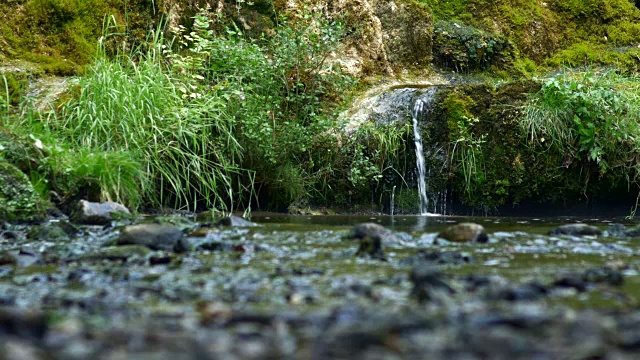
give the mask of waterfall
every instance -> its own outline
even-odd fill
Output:
[[[420,133],[419,122],[424,116],[426,111],[430,110],[429,106],[435,93],[435,89],[430,89],[415,101],[412,113],[412,117],[414,137],[416,157],[416,165],[418,176],[419,206],[420,215],[430,215],[428,211],[429,201],[427,194],[427,189],[426,168],[424,155],[422,138]]]
[[[428,212],[428,201],[425,175],[426,171],[425,162],[423,151],[423,145],[418,122],[418,117],[423,114],[424,104],[423,100],[419,99],[415,102],[412,114],[413,127],[415,147],[417,163],[418,178],[419,206],[420,214],[425,216]]]
[[[390,215],[393,216],[394,216],[394,212],[395,194],[396,187],[394,184],[392,191],[391,201],[390,208]]]

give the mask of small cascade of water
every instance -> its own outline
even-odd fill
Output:
[[[418,122],[418,118],[423,114],[425,103],[422,99],[417,99],[413,107],[412,116],[414,139],[417,163],[418,179],[419,203],[419,210],[421,215],[428,215],[428,202],[426,180],[426,169],[423,148],[423,144]]]
[[[393,216],[394,216],[394,212],[395,194],[396,186],[394,185],[392,189],[391,201],[390,208],[390,215]]]

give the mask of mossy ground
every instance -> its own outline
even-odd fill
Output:
[[[116,30],[129,40],[136,39],[133,43],[144,40],[149,29],[153,29],[159,18],[158,10],[153,1],[137,0],[122,2],[118,1],[76,0],[10,0],[0,3],[0,52],[7,59],[21,59],[39,64],[48,75],[76,75],[82,72],[83,68],[91,59],[96,50],[97,40],[102,34],[105,22],[109,16],[113,16],[119,24],[128,24]]]
[[[519,124],[522,108],[530,94],[542,86],[538,82],[525,80],[496,85],[466,85],[446,88],[439,92],[434,118],[441,128],[448,129],[448,134],[439,134],[438,141],[449,144],[448,152],[449,166],[445,176],[462,203],[473,208],[478,208],[490,213],[504,206],[511,208],[520,204],[555,204],[562,207],[585,203],[602,203],[626,199],[623,203],[632,205],[634,188],[629,188],[628,175],[623,168],[612,169],[603,174],[596,163],[574,157],[567,152],[552,151],[550,144],[538,143],[532,144],[525,139]],[[484,136],[485,141],[478,147],[476,157],[477,167],[471,175],[471,181],[465,181],[464,159],[451,154],[458,138],[467,136],[477,139]],[[460,119],[475,118],[475,122],[466,122],[467,128],[461,133]]]
[[[513,64],[516,70],[525,62],[532,61],[539,65],[553,67],[582,65],[586,62],[590,64],[613,65],[620,66],[626,70],[636,71],[640,70],[640,62],[634,47],[640,43],[640,11],[637,4],[628,0],[577,0],[571,1],[557,0],[549,1],[501,0],[495,1],[479,0],[463,1],[419,0],[431,8],[437,20],[454,21],[461,25],[475,27],[484,31],[506,37],[513,42],[520,53],[519,59]]]

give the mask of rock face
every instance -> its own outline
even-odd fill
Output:
[[[594,226],[589,225],[585,224],[566,224],[557,227],[549,232],[549,235],[560,235],[583,236],[597,236],[602,235],[602,230]]]
[[[171,226],[156,224],[139,224],[125,227],[120,236],[115,243],[118,245],[140,245],[145,246],[153,250],[173,250],[181,241],[185,236],[183,232],[176,228]]]
[[[90,225],[104,225],[110,223],[118,213],[121,215],[129,215],[130,211],[123,205],[113,202],[96,203],[83,200],[78,202],[76,210],[72,215],[72,219],[75,223]]]
[[[6,162],[0,160],[0,220],[15,222],[40,222],[44,220],[46,216],[43,206],[27,176],[16,167]]]
[[[432,58],[432,44],[433,24],[431,12],[425,5],[412,1],[392,1],[370,0],[375,10],[375,14],[380,20],[382,31],[382,39],[389,61],[396,64],[419,66],[428,64]]]
[[[376,71],[381,71],[391,72],[391,65],[407,65],[411,66],[428,64],[432,60],[431,48],[433,28],[433,22],[431,12],[427,7],[415,1],[407,0],[319,0],[310,1],[291,0],[274,2],[275,9],[286,14],[299,14],[305,6],[315,9],[320,9],[332,20],[341,20],[345,22],[345,28],[348,38],[346,45],[346,49],[336,56],[335,62],[342,64],[346,71],[354,75]]]
[[[461,223],[454,225],[450,226],[440,233],[439,232],[438,237],[452,242],[469,242],[484,243],[488,242],[488,237],[486,232],[483,226],[478,224],[472,223]]]

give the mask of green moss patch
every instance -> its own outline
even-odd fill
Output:
[[[0,220],[22,222],[39,222],[45,219],[45,213],[41,201],[37,195],[27,176],[14,166],[0,159]]]
[[[46,72],[53,75],[75,75],[82,71],[82,66],[90,61],[95,51],[98,38],[102,35],[106,17],[113,16],[119,24],[127,24],[127,26],[115,30],[133,44],[143,42],[148,31],[155,23],[154,16],[159,15],[154,3],[143,0],[135,0],[126,2],[114,1],[82,0],[10,0],[0,4],[0,41],[0,53],[5,53],[9,59],[22,59],[41,64]]]

